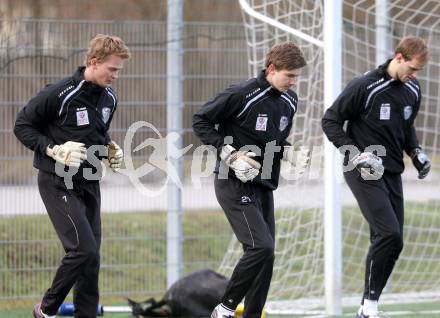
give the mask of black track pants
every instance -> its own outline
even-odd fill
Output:
[[[244,318],[260,318],[267,296],[271,281],[274,261],[275,229],[273,194],[271,190],[230,178],[226,180],[215,178],[215,190],[217,198],[237,238],[243,245],[244,253],[234,270],[222,302],[227,307],[233,309],[245,298]]]
[[[46,292],[42,301],[42,309],[45,314],[54,315],[71,289],[74,288],[75,317],[80,318],[96,317],[96,309],[99,301],[98,280],[100,261],[99,251],[101,240],[100,195],[99,182],[75,182],[73,189],[67,190],[61,177],[40,171],[38,177],[39,191],[53,225],[66,253],[57,270],[51,286]]]
[[[385,173],[382,178],[376,181],[362,179],[358,171],[355,169],[352,171],[344,173],[345,178],[358,203],[362,213],[369,224],[370,228],[370,238],[371,244],[369,248],[366,260],[365,285],[363,299],[378,300],[385,286],[403,247],[403,237],[404,207],[401,174],[395,174]]]

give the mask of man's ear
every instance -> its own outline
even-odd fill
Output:
[[[98,62],[96,58],[92,58],[89,63],[90,66],[95,67],[96,67],[97,63]]]
[[[270,64],[267,68],[266,70],[267,74],[271,73],[275,71],[275,67],[274,64]]]
[[[402,53],[396,53],[395,57],[396,61],[400,63],[405,61],[403,56]]]

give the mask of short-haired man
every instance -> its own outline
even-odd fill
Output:
[[[281,159],[286,159],[295,165],[299,172],[304,171],[308,158],[305,152],[299,157],[286,140],[290,133],[293,117],[297,110],[297,94],[289,88],[295,85],[306,63],[301,51],[295,44],[288,42],[273,46],[266,56],[265,68],[257,77],[230,87],[203,106],[193,117],[193,130],[204,144],[215,146],[219,154],[216,168],[215,187],[216,196],[236,236],[243,246],[244,253],[235,268],[221,303],[213,311],[212,318],[234,318],[234,311],[245,296],[244,318],[260,318],[270,285],[274,263],[275,229],[273,191],[278,185]]]
[[[34,318],[55,317],[58,309],[71,289],[75,286],[73,297],[75,308],[75,317],[87,318],[96,317],[99,294],[98,287],[98,278],[100,263],[101,224],[100,207],[99,167],[86,156],[102,159],[104,153],[97,148],[102,147],[112,170],[117,171],[121,165],[123,154],[121,149],[110,137],[107,132],[114,113],[117,107],[117,97],[111,86],[116,79],[130,53],[124,42],[119,37],[99,34],[91,40],[86,56],[85,66],[81,67],[72,75],[46,87],[30,100],[17,116],[14,132],[18,139],[28,148],[34,151],[34,167],[39,169],[38,180],[39,191],[53,225],[66,253],[57,270],[51,286],[46,292],[41,303],[34,307],[33,314]],[[70,186],[63,176],[65,168],[74,172]],[[87,150],[93,145],[97,152]]]
[[[403,38],[395,50],[394,57],[376,69],[352,80],[326,112],[322,120],[322,127],[329,140],[338,148],[344,149],[351,148],[356,150],[346,154],[345,163],[350,163],[344,176],[359,205],[361,211],[370,226],[370,239],[371,243],[366,260],[365,283],[364,292],[360,308],[357,314],[358,318],[378,318],[378,300],[403,247],[404,206],[401,175],[404,169],[403,150],[411,157],[420,179],[425,178],[430,169],[430,162],[420,146],[415,131],[414,124],[421,102],[421,92],[419,83],[416,78],[417,74],[426,64],[428,53],[427,47],[423,39],[416,37]],[[346,132],[342,127],[348,121]]]

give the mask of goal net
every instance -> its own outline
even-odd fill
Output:
[[[381,27],[390,49],[384,52],[386,58],[392,58],[392,50],[402,36],[417,35],[426,39],[430,49],[430,61],[419,76],[423,97],[421,108],[416,123],[417,133],[422,146],[431,158],[433,165],[431,173],[424,181],[418,181],[416,171],[407,157],[404,176],[405,214],[404,238],[405,246],[382,298],[385,302],[398,299],[405,293],[405,300],[422,299],[440,296],[440,217],[439,192],[440,100],[439,95],[440,63],[440,3],[436,0],[417,1],[413,0],[390,0],[385,14],[379,12],[374,0],[343,0],[342,66],[342,88],[352,78],[376,67],[376,34]],[[281,41],[293,41],[299,45],[305,54],[308,63],[296,88],[300,101],[290,139],[294,142],[300,141],[312,148],[312,163],[307,175],[299,180],[285,180],[275,194],[277,226],[276,243],[276,258],[268,305],[269,309],[292,308],[309,313],[314,312],[310,308],[322,308],[324,291],[324,237],[323,142],[323,135],[320,124],[324,108],[323,102],[324,76],[324,49],[280,27],[253,17],[243,10],[243,16],[248,44],[249,74],[254,77],[263,66],[265,54],[272,45]],[[341,181],[342,219],[342,268],[343,304],[359,304],[364,283],[365,257],[369,243],[369,229],[341,175],[335,175]],[[240,2],[259,14],[323,42],[323,24],[324,4],[322,0],[245,0]],[[242,253],[242,248],[234,237],[221,265],[221,271],[229,275]],[[378,13],[382,14],[382,19],[375,19]]]

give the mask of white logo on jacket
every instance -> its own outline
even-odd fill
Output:
[[[258,88],[256,89],[250,93],[246,95],[246,99],[247,99],[252,96],[256,93],[260,91],[261,88]]]
[[[284,131],[288,125],[288,118],[286,116],[282,116],[280,120],[280,124],[279,128],[280,132]]]
[[[404,119],[407,120],[411,117],[412,113],[412,106],[408,105],[404,107]]]
[[[78,108],[76,113],[77,125],[78,126],[88,125],[89,123],[88,113],[86,108],[84,107],[82,108]]]
[[[107,123],[110,117],[111,113],[111,109],[108,107],[104,107],[102,110],[102,118],[105,124],[106,123]]]
[[[70,86],[66,88],[60,93],[59,94],[58,96],[59,98],[65,94],[75,86],[71,85]]]
[[[255,130],[260,131],[266,131],[267,129],[267,124],[268,118],[266,114],[259,114],[257,118],[256,123]]]
[[[381,105],[380,112],[380,120],[390,120],[391,108],[389,103],[385,103]]]

